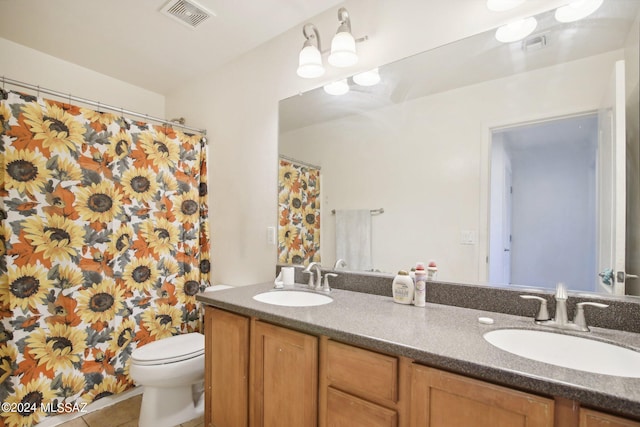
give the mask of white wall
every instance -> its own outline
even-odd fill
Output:
[[[467,229],[486,237],[487,225],[482,218],[488,202],[481,199],[481,170],[488,167],[490,153],[482,151],[482,133],[491,124],[514,124],[539,117],[543,110],[549,117],[598,109],[613,64],[623,53],[616,51],[564,64],[457,89],[421,98],[358,116],[350,116],[304,128],[281,135],[280,146],[283,154],[322,166],[322,260],[328,266],[335,261],[335,220],[328,212],[333,209],[385,208],[385,214],[372,217],[374,268],[389,272],[410,268],[417,261],[435,259],[439,266],[438,278],[445,281],[468,282],[484,281],[480,267],[486,256],[486,241],[480,240],[477,245],[460,244],[460,233]],[[531,102],[512,103],[511,99],[527,99]]]
[[[165,117],[165,100],[164,96],[79,66],[52,56],[5,39],[0,37],[0,76],[64,93],[68,93],[86,99],[161,118]],[[4,88],[36,94],[28,90],[7,85]],[[44,94],[42,96],[55,99],[57,98]]]
[[[517,10],[500,14],[487,11],[484,0],[351,0],[344,3],[350,12],[353,30],[356,36],[367,34],[370,40],[358,46],[361,60],[358,66],[346,71],[331,70],[321,79],[307,81],[296,76],[297,57],[302,45],[302,23],[224,67],[199,80],[185,84],[184,88],[167,97],[167,116],[180,114],[189,118],[190,123],[207,129],[211,141],[210,184],[213,278],[214,283],[249,284],[273,279],[276,260],[276,247],[266,243],[266,229],[277,222],[277,158],[278,142],[277,119],[279,100],[321,85],[326,82],[399,59],[503,24],[511,19],[541,12],[559,5],[563,0],[539,0],[527,3]],[[317,25],[326,48],[337,27],[336,7],[307,21]]]

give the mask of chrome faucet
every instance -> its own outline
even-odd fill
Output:
[[[333,269],[334,270],[336,270],[341,267],[346,267],[347,265],[347,264],[344,259],[338,259],[335,263]]]
[[[319,263],[315,262],[311,262],[303,271],[303,273],[309,274],[309,279],[308,284],[309,288],[314,289],[321,289],[322,285],[322,280],[321,267]],[[314,269],[316,270],[315,283],[314,282]]]
[[[585,332],[589,331],[584,314],[584,306],[588,305],[603,308],[608,307],[608,305],[594,302],[586,302],[578,303],[575,317],[573,322],[568,320],[567,309],[567,302],[568,296],[566,286],[562,283],[557,283],[555,298],[556,302],[556,311],[554,319],[550,319],[547,308],[547,303],[546,299],[537,296],[525,295],[520,296],[524,299],[535,299],[541,302],[540,308],[535,318],[535,323],[537,324],[565,330],[576,330]]]

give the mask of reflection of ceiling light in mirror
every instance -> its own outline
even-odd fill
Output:
[[[361,86],[371,86],[375,85],[381,81],[378,68],[376,68],[362,73],[357,74],[352,77],[355,83]]]
[[[509,10],[514,8],[525,2],[525,0],[487,0],[487,8],[492,11],[496,11],[499,12]]]
[[[523,19],[513,22],[500,27],[497,30],[495,36],[498,41],[506,43],[514,42],[522,39],[531,34],[535,29],[537,25],[537,20],[533,17]]]
[[[556,20],[563,23],[576,21],[585,18],[594,12],[602,5],[604,0],[575,0],[565,6],[559,7],[555,12],[555,16]]]
[[[336,81],[328,84],[323,87],[325,92],[331,95],[341,95],[346,94],[349,90],[349,86],[347,80],[343,78],[343,80]]]

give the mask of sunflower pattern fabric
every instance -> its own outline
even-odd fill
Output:
[[[30,426],[55,413],[47,410],[47,403],[71,405],[90,402],[134,387],[129,375],[129,357],[135,348],[176,334],[199,331],[199,313],[194,295],[209,284],[209,241],[207,219],[206,151],[203,136],[187,134],[164,126],[154,126],[113,115],[14,92],[0,91],[0,401],[15,404],[29,403],[36,411],[1,411],[0,426]]]
[[[296,164],[280,158],[278,187],[279,197],[278,257],[278,262],[286,264],[307,265],[311,262],[320,262],[320,170],[312,167]]]

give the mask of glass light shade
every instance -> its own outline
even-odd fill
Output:
[[[328,58],[328,62],[335,67],[348,67],[354,65],[358,62],[358,57],[356,53],[356,43],[354,38],[350,32],[343,31],[338,33],[332,38],[331,49],[331,53]]]
[[[522,4],[526,0],[487,0],[487,7],[489,10],[498,12],[505,11],[512,9]]]
[[[603,4],[603,0],[576,0],[565,6],[559,7],[555,12],[555,17],[557,21],[565,23],[568,22],[573,22],[584,18],[590,15],[598,9]]]
[[[376,68],[362,73],[357,74],[352,77],[355,83],[361,86],[371,86],[375,85],[381,81],[378,68]]]
[[[349,86],[347,80],[343,78],[343,80],[336,81],[328,84],[323,87],[325,92],[331,95],[343,95],[349,92]]]
[[[532,33],[537,26],[537,21],[534,17],[530,17],[499,27],[497,30],[495,36],[498,41],[506,43],[514,42],[523,39]]]
[[[297,71],[298,76],[305,78],[314,78],[322,76],[325,72],[325,70],[322,64],[322,59],[320,51],[314,45],[307,45],[301,50],[299,56],[299,65]]]

